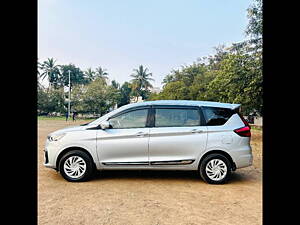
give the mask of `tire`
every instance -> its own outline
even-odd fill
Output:
[[[95,171],[95,167],[93,161],[88,154],[82,151],[78,150],[75,150],[68,152],[64,155],[62,157],[59,163],[59,170],[61,174],[64,179],[70,182],[81,182],[89,180],[91,178]]]
[[[201,163],[199,167],[199,172],[202,179],[206,182],[210,184],[223,184],[227,182],[231,175],[231,169],[232,167],[230,162],[224,155],[216,153],[214,153],[205,157]]]

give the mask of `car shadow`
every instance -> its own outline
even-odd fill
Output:
[[[103,171],[97,171],[92,181],[111,180],[129,179],[136,180],[175,180],[173,181],[186,180],[199,182],[204,182],[198,173],[198,171],[171,171],[165,170],[167,171],[161,170],[107,170]],[[242,183],[260,179],[252,174],[248,174],[236,172],[233,172],[228,182],[226,183]]]
[[[261,180],[261,177],[257,174],[252,173],[252,171],[251,171],[247,173],[236,171],[231,174],[231,177],[228,183],[242,183],[252,181],[257,181]]]
[[[197,181],[202,180],[198,174],[197,171],[178,171],[148,170],[107,170],[103,171],[97,171],[93,180],[101,180],[122,179],[131,179],[135,180],[137,179],[146,180],[153,179],[160,180],[158,179],[165,180],[190,180]]]

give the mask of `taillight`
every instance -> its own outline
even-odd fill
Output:
[[[238,134],[239,136],[246,137],[251,137],[251,130],[250,132],[251,128],[248,126],[244,126],[246,127],[239,128],[234,130],[234,132]]]
[[[238,114],[239,116],[243,122],[245,126],[248,126],[251,130],[251,126],[249,124],[239,112]]]

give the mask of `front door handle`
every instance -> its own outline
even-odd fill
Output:
[[[143,132],[139,132],[135,134],[137,135],[135,136],[140,137],[144,137],[146,134]]]
[[[194,129],[190,132],[195,133],[203,133],[205,131],[202,130]]]

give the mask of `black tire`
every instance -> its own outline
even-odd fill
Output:
[[[94,174],[95,170],[95,166],[93,162],[93,161],[88,154],[82,151],[78,150],[74,150],[69,152],[68,151],[65,155],[64,154],[60,160],[59,165],[59,171],[64,179],[70,182],[81,182],[89,180]],[[86,167],[84,172],[80,177],[74,178],[71,177],[67,174],[66,173],[64,169],[64,165],[66,161],[67,160],[73,156],[77,156],[84,160]]]
[[[204,158],[199,166],[199,172],[202,179],[206,182],[210,184],[222,184],[226,183],[229,179],[231,175],[231,173],[232,167],[230,162],[224,155],[216,153],[214,153],[209,155]],[[227,170],[226,174],[224,178],[220,180],[213,180],[207,175],[206,168],[207,164],[213,159],[217,159],[222,161],[226,164]]]

